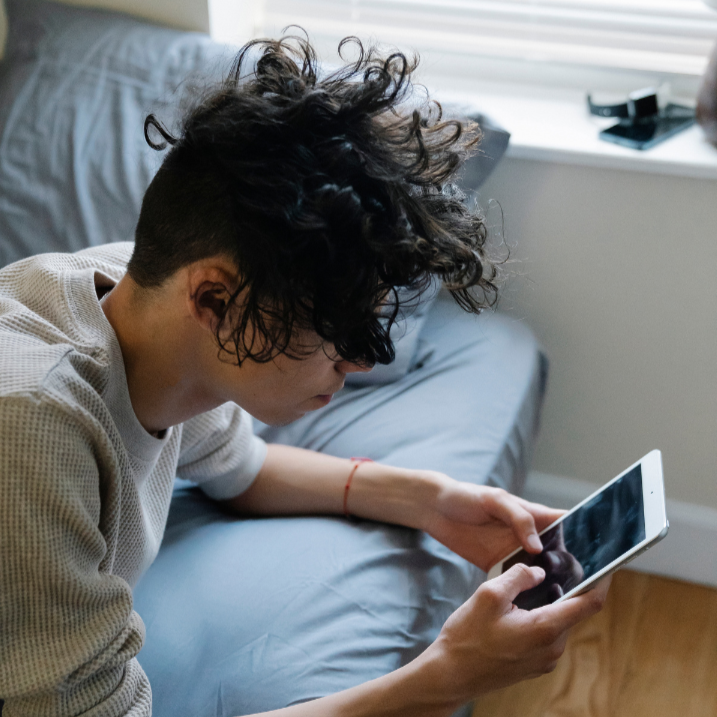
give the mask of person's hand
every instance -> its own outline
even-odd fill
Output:
[[[564,523],[560,523],[556,529],[552,529],[544,537],[544,551],[534,559],[540,561],[536,564],[546,571],[546,582],[550,582],[548,596],[551,602],[557,600],[583,580],[584,572],[582,565],[567,549],[564,539]]]
[[[538,586],[521,594],[514,603],[518,606],[525,609],[554,602],[580,583],[585,575],[582,565],[567,549],[564,539],[563,522],[545,532],[542,537],[544,549],[540,554],[527,556],[520,552],[514,556],[503,565],[504,571],[518,562],[542,568],[546,574],[545,580]]]
[[[487,572],[493,565],[519,546],[523,546],[528,552],[536,554],[541,551],[542,545],[538,533],[559,518],[564,512],[521,499],[501,489],[457,481],[437,472],[432,478],[441,486],[436,493],[430,494],[431,505],[424,512],[423,530],[455,552]]]
[[[462,703],[487,692],[553,671],[564,650],[569,628],[601,611],[611,582],[609,577],[599,582],[593,590],[559,603],[527,611],[515,607],[513,601],[519,593],[534,587],[543,580],[544,571],[540,568],[517,564],[505,573],[485,583],[460,607],[447,620],[438,638],[422,655],[426,679],[444,691],[443,697]]]

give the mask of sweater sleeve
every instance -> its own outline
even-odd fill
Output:
[[[240,494],[250,486],[263,464],[267,451],[266,443],[253,433],[251,416],[234,403],[226,403],[211,411],[198,415],[183,424],[182,440],[177,473],[179,477],[196,483],[208,496],[217,500],[228,499]]]
[[[109,574],[106,542],[100,528],[109,506],[101,500],[102,483],[86,417],[35,396],[0,398],[0,697],[5,700],[3,717],[120,717],[150,717],[151,693],[147,678],[135,658],[144,640],[144,624],[132,608],[132,592],[125,580]]]

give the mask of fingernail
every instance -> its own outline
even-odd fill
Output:
[[[542,550],[542,544],[539,537],[535,532],[528,537],[528,542],[531,548],[538,550]]]
[[[542,568],[538,566],[533,566],[533,571],[536,577],[540,579],[540,581],[544,580],[546,575],[545,570]]]

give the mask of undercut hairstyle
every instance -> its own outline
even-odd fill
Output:
[[[238,286],[227,301],[219,302],[216,336],[220,354],[240,365],[246,359],[265,363],[280,353],[300,358],[294,339],[302,328],[313,331],[343,359],[363,365],[392,362],[395,353],[389,331],[407,302],[415,301],[435,281],[441,281],[462,308],[475,314],[496,301],[496,263],[487,255],[485,223],[454,183],[457,171],[479,142],[481,132],[474,123],[442,119],[440,105],[419,92],[410,78],[419,61],[398,52],[386,56],[351,37],[339,44],[340,57],[353,45],[358,58],[331,72],[320,71],[315,50],[301,35],[250,42],[239,51],[225,79],[193,102],[174,134],[152,114],[145,119],[145,139],[156,151],[171,147],[144,197],[128,274],[141,288],[159,287],[182,266],[213,256],[227,257],[236,265]]]

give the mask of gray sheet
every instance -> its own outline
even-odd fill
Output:
[[[216,74],[220,59],[228,56],[228,51],[205,36],[156,27],[125,15],[32,0],[7,0],[9,31],[5,57],[0,67],[0,267],[35,253],[51,251],[75,251],[89,246],[132,238],[143,194],[162,157],[147,147],[143,137],[143,120],[148,111],[158,109],[182,80],[198,71]]]

